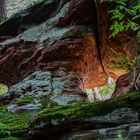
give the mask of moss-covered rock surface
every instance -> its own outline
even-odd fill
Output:
[[[37,133],[40,129],[44,128],[46,132],[50,133],[50,130],[46,130],[49,129],[51,125],[51,131],[52,134],[56,130],[56,126],[58,128],[65,128],[66,124],[69,127],[67,127],[70,131],[72,125],[76,124],[78,124],[74,127],[80,129],[84,129],[88,127],[87,125],[83,125],[88,123],[91,117],[97,117],[104,116],[111,113],[112,112],[116,109],[123,108],[130,108],[138,113],[140,112],[139,107],[140,109],[140,101],[139,103],[140,97],[140,92],[132,92],[125,95],[112,99],[105,101],[101,101],[93,103],[83,102],[75,103],[67,105],[54,105],[50,107],[45,107],[42,109],[35,111],[16,114],[9,113],[7,109],[7,106],[1,106],[0,109],[0,137],[5,138],[10,137],[9,140],[12,136],[12,139],[17,139],[13,137],[28,137],[32,135],[36,135],[36,131],[37,129]],[[94,121],[92,122],[91,120],[91,123],[95,123]],[[89,123],[88,125],[91,127]],[[93,124],[93,128],[95,127]]]

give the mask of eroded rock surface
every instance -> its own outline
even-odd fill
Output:
[[[57,75],[57,73],[37,71],[19,83],[11,87],[8,92],[1,96],[0,97],[0,104],[6,104],[10,103],[8,106],[8,110],[13,113],[23,112],[28,111],[39,109],[41,109],[44,105],[49,106],[49,104],[54,103],[61,105],[69,104],[73,102],[78,102],[82,101],[86,99],[86,95],[81,89],[79,83],[79,78],[80,78],[76,73],[61,71],[61,75]]]
[[[134,93],[127,95],[129,96],[124,96],[113,99],[107,102],[103,102],[95,103],[92,107],[92,104],[82,104],[78,105],[73,108],[73,106],[69,108],[68,105],[62,112],[61,108],[57,113],[57,111],[52,116],[51,111],[49,114],[49,110],[45,110],[36,115],[30,123],[31,124],[32,132],[33,133],[29,133],[34,136],[34,138],[40,137],[40,136],[55,140],[57,138],[53,135],[55,134],[56,135],[58,140],[70,140],[87,139],[85,140],[98,139],[104,140],[112,139],[116,139],[120,136],[124,139],[138,139],[140,135],[140,130],[139,123],[140,125],[139,114],[139,104],[137,99],[139,98],[139,92],[134,94]],[[59,119],[54,117],[59,114]],[[44,115],[48,111],[49,115]],[[110,104],[113,107],[108,108]],[[106,112],[109,111],[109,113]],[[125,107],[128,106],[130,107]]]
[[[120,138],[130,140],[139,140],[140,136],[140,123],[131,123],[133,124],[128,124],[117,126],[119,127],[107,128],[96,130],[90,130],[78,132],[71,134],[67,135],[70,137],[68,139],[64,138],[67,136],[63,136],[63,137],[59,139],[62,140],[80,140],[78,139],[83,140],[94,140],[98,139],[105,140],[118,140]]]
[[[133,70],[132,70],[129,72],[119,77],[116,83],[116,88],[113,94],[113,97],[119,96],[124,94],[128,92],[128,91],[135,90],[139,91],[140,89],[140,65],[138,65],[134,67]]]
[[[12,18],[8,20],[4,23],[0,25],[0,65],[1,69],[0,78],[0,82],[9,86],[14,85],[28,76],[32,73],[39,70],[55,70],[60,68],[58,67],[64,67],[68,71],[72,71],[76,72],[81,75],[83,84],[84,84],[85,88],[92,88],[106,84],[108,75],[116,79],[122,74],[124,73],[123,68],[116,71],[114,68],[118,57],[127,55],[128,57],[133,58],[135,54],[132,46],[133,42],[127,39],[126,40],[127,36],[119,37],[115,40],[109,40],[107,34],[107,27],[108,21],[107,8],[102,5],[98,8],[102,9],[100,14],[100,21],[99,23],[101,31],[99,36],[101,44],[99,49],[96,43],[97,35],[96,37],[97,29],[96,12],[94,2],[91,0],[87,1],[85,0],[81,0],[77,2],[76,0],[65,1],[51,0],[42,2],[35,6],[24,11],[19,13]],[[123,44],[125,47],[120,48],[120,44]],[[104,63],[104,69],[102,63],[102,62]],[[101,61],[101,57],[103,61]]]
[[[120,130],[125,131],[125,133],[130,134],[133,128],[138,128],[134,133],[138,132],[140,120],[139,119],[139,94],[133,95],[131,97],[123,97],[119,99],[114,99],[104,102],[99,102],[91,104],[87,103],[88,102],[81,103],[81,101],[85,101],[86,95],[83,90],[107,84],[108,75],[116,79],[122,74],[126,72],[126,67],[121,67],[117,68],[113,66],[118,63],[117,57],[126,56],[133,59],[136,53],[132,48],[133,42],[131,39],[127,39],[127,35],[123,34],[114,39],[109,39],[107,34],[108,20],[107,7],[101,4],[99,16],[100,16],[100,20],[99,25],[101,29],[99,36],[97,34],[97,17],[93,0],[46,0],[30,8],[17,14],[0,25],[0,82],[8,86],[10,91],[0,96],[0,120],[5,131],[0,129],[0,137],[5,137],[5,134],[18,137],[28,137],[32,136],[33,139],[47,138],[53,140],[54,134],[61,135],[59,139],[62,139],[62,133],[65,132],[66,140],[82,139],[86,137],[88,139],[95,138],[94,134],[90,131],[90,135],[82,133],[80,137],[74,134],[70,137],[66,134],[89,129],[98,134],[99,135],[107,135],[114,138],[119,131]],[[128,87],[130,81],[133,76],[131,74],[124,86]],[[101,43],[102,44],[98,44],[98,37]],[[121,94],[119,88],[119,92],[117,95]],[[123,91],[124,87],[120,89]],[[78,103],[71,104],[71,103],[76,102]],[[126,137],[129,135],[123,135]]]

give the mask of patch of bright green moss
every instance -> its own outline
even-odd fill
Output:
[[[0,107],[0,122],[4,127],[3,131],[0,127],[0,131],[2,130],[5,135],[0,135],[2,136],[6,136],[4,137],[11,135],[17,135],[17,134],[22,136],[28,132],[29,127],[28,122],[32,116],[33,114],[32,112],[28,113],[30,112],[18,114],[12,114],[8,112],[7,107],[8,106],[4,106]]]
[[[21,105],[30,103],[34,103],[34,96],[24,96],[20,98],[13,102],[16,104]]]
[[[6,137],[4,138],[0,138],[0,140],[26,140],[28,139],[24,138],[19,137],[21,138],[17,137]]]
[[[86,103],[88,102],[80,103],[76,103],[69,105],[61,106],[57,106],[52,108],[48,108],[41,111],[37,113],[37,114],[32,120],[30,125],[33,126],[39,124],[41,123],[39,122],[43,122],[47,124],[53,124],[54,120],[56,122],[57,120],[57,124],[61,125],[62,124],[68,122],[73,122],[86,118],[90,118],[90,117],[106,115],[107,114],[118,108],[127,107],[129,107],[133,109],[137,109],[140,108],[140,102],[139,104],[140,96],[140,92],[136,93],[135,91],[134,93],[130,93],[127,95],[122,96],[112,99],[105,101],[100,101],[93,103]]]
[[[115,83],[111,83],[113,84],[103,86],[98,88],[100,93],[103,95],[105,95],[112,94],[115,89],[115,85],[116,87]]]
[[[7,106],[1,106],[0,109],[0,131],[3,131],[3,135],[2,132],[3,137],[16,136],[22,136],[20,137],[26,136],[30,129],[35,126],[40,124],[42,122],[46,124],[61,125],[62,125],[68,122],[70,123],[73,122],[78,122],[79,120],[83,120],[92,117],[105,115],[119,108],[128,107],[136,110],[139,111],[140,105],[140,92],[132,92],[116,98],[115,98],[105,101],[100,101],[93,103],[83,102],[75,103],[63,106],[59,105],[52,106],[48,108],[47,107],[41,110],[33,111],[25,113],[17,114],[12,114],[7,111]]]
[[[7,125],[6,125],[2,123],[0,123],[0,136],[5,136],[9,135],[10,137],[10,132]]]
[[[6,85],[0,84],[0,94],[3,94],[7,92],[8,91],[8,87]]]
[[[121,56],[117,58],[114,65],[113,64],[112,70],[118,71],[119,70],[120,71],[121,69],[121,71],[126,73],[127,71],[128,73],[128,69],[129,71],[132,67],[134,62],[132,61],[134,60],[132,60],[126,56]]]

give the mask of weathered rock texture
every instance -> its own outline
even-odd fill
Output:
[[[57,75],[57,73],[52,74],[51,72],[45,72],[37,71],[19,83],[11,87],[7,93],[0,97],[0,104],[3,105],[5,104],[12,103],[8,106],[8,110],[13,113],[33,110],[40,109],[43,105],[45,102],[47,106],[48,103],[56,103],[60,105],[68,104],[74,102],[79,101],[83,101],[85,97],[86,99],[86,93],[82,92],[78,82],[79,80],[79,76],[75,73],[69,72],[69,73],[62,71],[61,75]],[[31,101],[24,102],[26,98],[31,98]]]
[[[110,35],[108,30],[110,21],[110,17],[108,13],[109,9],[112,5],[110,5],[102,3],[103,4],[99,4],[98,8],[99,8],[99,34],[101,45],[100,43],[101,56],[104,66],[108,74],[115,79],[116,79],[121,75],[124,73],[126,73],[127,69],[127,68],[124,67],[128,64],[125,63],[131,63],[129,62],[124,63],[126,64],[120,65],[118,68],[117,65],[121,62],[119,62],[120,60],[119,59],[123,58],[125,59],[127,57],[131,59],[129,60],[133,60],[135,57],[137,53],[135,51],[133,46],[134,44],[133,40],[130,38],[129,37],[129,32],[128,34],[124,33],[121,33],[114,38],[109,38]],[[133,36],[132,32],[130,36]]]
[[[128,91],[135,90],[139,91],[140,89],[140,65],[138,65],[134,67],[133,70],[132,70],[129,72],[119,77],[116,83],[116,88],[113,94],[113,97],[118,96],[119,96],[128,92]]]
[[[125,99],[121,99],[116,101],[112,100],[95,104],[82,103],[63,106],[59,106],[71,103],[85,101],[86,95],[83,91],[87,88],[92,88],[106,84],[108,76],[110,76],[116,79],[122,74],[124,73],[125,68],[114,69],[114,66],[117,62],[117,58],[121,56],[134,57],[135,53],[132,47],[132,41],[127,39],[127,35],[123,34],[114,39],[108,39],[107,34],[108,18],[106,5],[100,5],[99,10],[100,21],[99,26],[101,30],[97,37],[97,15],[95,5],[92,0],[46,0],[20,13],[0,24],[0,82],[10,87],[8,92],[0,96],[0,103],[1,107],[0,120],[5,131],[0,131],[0,137],[5,137],[5,135],[10,133],[13,136],[22,137],[32,136],[34,139],[42,136],[47,137],[55,133],[59,135],[62,132],[68,132],[79,131],[87,129],[97,129],[106,127],[110,132],[110,126],[114,130],[119,129],[119,125],[124,125],[128,123],[133,128],[133,123],[139,124],[139,103],[137,104],[139,98],[139,94],[137,99],[132,96],[132,100],[129,104],[129,97]],[[71,138],[67,137],[67,139],[75,139],[75,133]],[[102,43],[98,45],[98,37]],[[131,103],[135,104],[134,108]],[[104,131],[104,135],[108,132]]]
[[[40,138],[40,136],[55,140],[56,138],[59,140],[76,140],[80,139],[84,140],[99,139],[105,140],[112,139],[117,139],[118,135],[122,135],[123,140],[124,139],[134,139],[138,140],[140,135],[140,129],[139,124],[140,126],[139,113],[139,105],[140,105],[138,100],[140,96],[139,95],[139,91],[138,93],[134,92],[135,93],[128,94],[127,96],[123,96],[109,101],[90,104],[86,103],[87,104],[81,104],[69,107],[62,108],[58,110],[53,114],[46,109],[37,114],[30,123],[32,130],[30,134],[35,138]],[[57,117],[55,116],[59,116],[59,118]]]
[[[33,0],[5,0],[6,2],[6,10],[5,8],[6,12],[6,16],[9,17],[18,12],[24,9],[26,9],[27,6],[30,5],[35,1]]]
[[[44,5],[46,9],[53,4],[55,5],[59,12],[54,14],[53,8],[49,15],[52,17],[44,22],[34,26],[27,29],[29,26],[29,24],[36,24],[32,18],[31,23],[26,23],[26,21],[31,15],[27,14],[22,15],[22,13],[16,17],[15,16],[14,25],[17,20],[25,18],[21,23],[14,28],[9,28],[10,33],[7,34],[7,31],[3,31],[7,28],[4,28],[5,24],[1,26],[0,30],[7,35],[13,35],[17,34],[22,30],[22,26],[26,26],[23,27],[25,31],[13,39],[7,40],[1,43],[1,68],[3,72],[1,72],[1,82],[6,84],[6,85],[10,86],[18,82],[27,76],[31,73],[37,70],[48,70],[55,71],[61,67],[65,67],[66,71],[74,71],[81,75],[85,86],[97,86],[105,83],[106,78],[98,58],[98,52],[96,46],[95,36],[93,35],[94,31],[93,29],[96,21],[94,20],[95,18],[93,6],[93,2],[79,1],[79,4],[75,7],[77,10],[73,12],[74,8],[72,5],[74,1],[67,2],[67,3],[60,4],[56,1],[55,0],[51,1],[46,1]],[[87,7],[91,13],[88,18],[87,14],[82,15],[83,7],[86,11]],[[37,12],[35,16],[39,16],[41,18],[41,11],[37,11],[37,7],[35,12]],[[46,18],[42,15],[44,19],[40,19],[39,23]],[[7,24],[12,22],[10,19]],[[23,22],[28,25],[22,25]],[[5,72],[6,74],[4,77],[2,76]],[[9,78],[11,74],[12,74],[12,78]],[[31,9],[31,14],[34,12]],[[74,15],[77,16],[74,19]],[[59,25],[63,23],[65,25]],[[98,81],[100,78],[100,84]],[[61,28],[58,26],[63,26]],[[57,2],[58,4],[54,3]],[[8,78],[9,80],[5,79]],[[45,12],[48,13],[48,11]]]
[[[78,1],[74,0],[67,1],[49,0],[41,3],[27,10],[16,15],[11,19],[10,19],[0,26],[0,36],[1,40],[0,55],[0,65],[1,69],[0,78],[0,82],[10,86],[17,83],[32,73],[39,70],[49,70],[54,71],[62,67],[66,69],[66,71],[72,71],[77,72],[81,76],[83,84],[85,88],[91,88],[99,86],[106,84],[107,80],[107,73],[115,79],[119,77],[123,73],[120,69],[116,72],[113,68],[116,63],[117,57],[123,56],[134,57],[135,52],[132,48],[132,41],[128,39],[126,35],[121,36],[114,40],[109,40],[107,34],[108,17],[106,9],[108,8],[103,5],[99,6],[100,16],[100,20],[99,24],[101,30],[99,36],[101,44],[100,49],[96,42],[96,32],[97,26],[95,6],[92,0],[87,1],[83,0]],[[106,72],[104,70],[100,58],[102,58]],[[11,39],[5,40],[6,37]],[[119,45],[123,44],[122,47]]]

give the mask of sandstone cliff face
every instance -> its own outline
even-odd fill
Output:
[[[0,26],[1,45],[0,52],[0,66],[1,64],[0,82],[10,86],[17,83],[32,73],[38,70],[42,70],[45,71],[49,70],[53,72],[57,70],[61,67],[65,68],[66,71],[72,71],[77,72],[80,76],[85,87],[86,88],[91,88],[103,85],[107,82],[107,77],[106,72],[114,78],[118,78],[124,72],[120,70],[116,71],[113,69],[115,64],[118,57],[127,55],[128,57],[133,58],[135,54],[134,50],[132,48],[132,41],[126,38],[127,36],[121,36],[114,40],[109,40],[107,33],[108,33],[107,29],[108,23],[107,8],[103,4],[99,9],[100,13],[99,14],[100,20],[99,24],[101,30],[99,36],[101,44],[101,48],[97,48],[96,41],[96,32],[97,24],[96,17],[95,6],[92,0],[86,1],[87,0],[74,1],[76,0],[66,1],[62,1],[53,0],[49,1],[43,2],[42,3],[26,11],[17,14],[14,18],[10,19]],[[106,71],[104,71],[99,58],[102,58]],[[4,39],[10,36],[10,39]],[[101,54],[98,51],[100,50]]]
[[[25,11],[19,13],[2,24],[0,24],[0,82],[8,86],[10,91],[0,96],[0,105],[2,106],[2,110],[6,116],[6,120],[9,116],[14,117],[20,116],[26,120],[17,120],[23,126],[25,121],[26,125],[20,129],[19,125],[15,128],[11,127],[7,129],[12,133],[12,136],[29,136],[30,134],[34,136],[43,135],[50,129],[51,134],[60,127],[66,127],[65,123],[69,124],[70,130],[74,131],[73,122],[79,123],[83,122],[85,126],[78,125],[75,129],[80,130],[86,129],[90,121],[84,120],[80,120],[82,116],[77,116],[82,114],[85,119],[84,113],[89,117],[94,116],[91,112],[96,111],[96,107],[90,110],[90,104],[86,110],[85,108],[86,104],[80,105],[77,104],[76,110],[74,107],[76,105],[64,106],[64,115],[63,112],[63,106],[59,106],[76,102],[86,101],[86,96],[85,89],[106,85],[108,76],[110,76],[116,79],[126,71],[125,67],[121,68],[121,67],[114,68],[117,63],[117,58],[121,56],[126,56],[130,58],[134,58],[135,52],[132,48],[133,42],[127,38],[127,35],[123,34],[114,39],[109,39],[107,34],[108,22],[107,8],[106,5],[100,5],[99,10],[100,11],[99,15],[100,19],[99,24],[100,29],[99,37],[97,34],[97,20],[95,6],[92,0],[46,0]],[[105,106],[105,112],[101,119],[101,124],[109,116],[103,116],[121,107],[117,102],[110,112],[107,107],[111,107],[113,100]],[[122,111],[126,113],[124,108],[129,106],[128,101],[126,107],[124,103]],[[58,105],[54,110],[48,109],[56,104]],[[140,111],[137,111],[135,116],[136,120],[139,121],[137,114]],[[13,118],[14,122],[10,122],[10,126],[16,123]],[[101,42],[100,47],[98,44],[98,36],[100,41]],[[135,122],[130,114],[129,115],[133,123]],[[127,109],[131,112],[135,108],[131,108]],[[72,115],[79,111],[76,117]],[[2,123],[5,123],[5,119],[2,117]],[[55,117],[50,113],[54,111]],[[98,112],[95,116],[102,115],[97,111]],[[106,123],[112,123],[108,119]],[[102,129],[105,125],[100,125]],[[47,119],[45,118],[47,113],[48,114]],[[95,121],[99,120],[94,117]],[[31,116],[31,120],[27,119]],[[87,110],[90,112],[83,112]],[[103,112],[104,109],[100,108]],[[102,107],[104,107],[104,101]]]
[[[81,0],[77,2],[76,0],[64,1],[52,0],[50,1],[44,1],[25,11],[21,12],[8,20],[4,23],[0,25],[0,66],[1,70],[0,75],[0,82],[10,87],[18,83],[23,80],[28,76],[35,72],[39,71],[52,73],[53,77],[61,77],[65,76],[69,78],[69,73],[73,73],[75,78],[77,81],[77,88],[81,89],[82,96],[86,88],[87,89],[101,86],[106,84],[108,76],[110,76],[116,79],[125,72],[125,67],[114,68],[118,63],[120,57],[134,58],[135,52],[132,46],[133,43],[132,40],[128,39],[127,35],[123,34],[119,36],[115,39],[108,39],[108,26],[109,20],[107,12],[108,8],[103,4],[99,5],[99,21],[97,21],[97,12],[94,4],[92,0],[87,1],[85,0]],[[73,83],[69,88],[74,93],[64,92],[70,96],[74,94],[77,95],[73,89]],[[18,96],[9,97],[9,100],[21,96],[20,92]],[[97,36],[97,26],[99,26],[99,36]],[[12,96],[9,89],[8,96]],[[23,93],[26,94],[26,89]],[[59,94],[63,94],[63,90],[62,92]],[[79,97],[83,99],[83,96]],[[8,99],[2,99],[3,101]],[[71,80],[68,82],[71,83]]]
[[[110,38],[110,35],[108,29],[110,25],[110,19],[109,14],[107,14],[111,5],[110,6],[106,4],[100,4],[99,7],[99,26],[100,36],[101,48],[100,46],[101,52],[101,57],[107,72],[108,72],[109,75],[115,79],[116,79],[121,75],[127,72],[127,68],[124,67],[128,64],[126,63],[132,63],[128,61],[127,61],[121,65],[119,65],[120,61],[124,61],[122,60],[128,57],[131,60],[133,60],[137,54],[133,47],[134,43],[131,37],[133,37],[133,35],[128,33],[129,34],[123,33],[121,33],[114,38]]]

